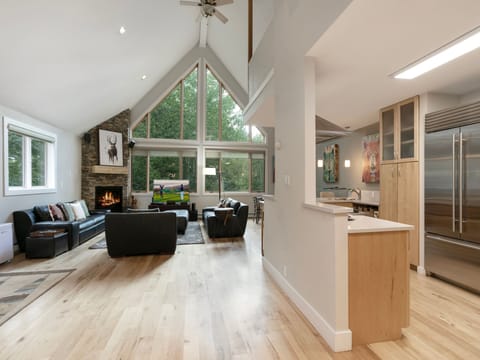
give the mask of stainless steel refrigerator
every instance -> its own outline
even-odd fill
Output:
[[[471,290],[480,294],[480,124],[467,125],[454,128],[444,129],[453,124],[471,123],[472,119],[468,120],[456,119],[453,112],[450,118],[443,116],[443,121],[426,121],[425,159],[425,267],[427,272]]]

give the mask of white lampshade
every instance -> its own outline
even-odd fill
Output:
[[[345,160],[344,163],[345,168],[350,168],[351,164],[350,160]]]
[[[210,167],[212,168],[204,168],[204,175],[216,175],[216,168]]]
[[[322,168],[323,166],[323,160],[317,160],[317,167]]]

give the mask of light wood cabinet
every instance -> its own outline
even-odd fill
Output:
[[[399,222],[415,226],[410,235],[408,252],[410,264],[418,266],[419,260],[419,169],[418,162],[402,162],[398,163],[382,164],[380,171],[380,207],[379,212],[380,218]]]
[[[380,110],[380,135],[381,163],[391,163],[405,161],[411,161],[418,160],[418,127],[419,117],[418,113],[419,101],[418,95],[390,106],[384,108]]]
[[[412,225],[416,228],[411,233],[409,245],[409,263],[418,266],[419,260],[419,187],[418,142],[419,106],[419,97],[416,96],[384,108],[380,110],[380,160],[381,164],[380,173],[380,203],[379,214],[380,218]]]
[[[352,332],[352,346],[376,342],[400,339],[402,335],[401,329],[409,326],[409,270],[407,254],[409,231],[395,231],[393,232],[378,232],[349,234],[348,246],[349,296],[349,327]]]

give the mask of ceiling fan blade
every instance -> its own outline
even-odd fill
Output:
[[[182,5],[191,6],[200,6],[201,4],[197,2],[192,1],[188,1],[180,0],[180,4]]]
[[[216,5],[216,6],[220,6],[230,4],[234,3],[233,2],[233,0],[217,0],[215,1]]]
[[[228,22],[228,18],[221,13],[221,12],[216,9],[215,9],[213,13],[218,19],[224,23],[224,24]]]

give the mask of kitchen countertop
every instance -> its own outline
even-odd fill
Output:
[[[347,198],[341,197],[343,198],[317,198],[317,202],[324,203],[351,203],[355,204],[366,205],[379,206],[379,203],[374,201],[367,201],[359,199],[353,198]]]
[[[357,215],[350,215],[353,221],[348,221],[348,233],[357,233],[380,232],[403,231],[409,230],[413,230],[415,228],[411,225],[409,225],[390,221],[367,216]]]

